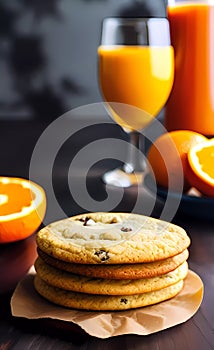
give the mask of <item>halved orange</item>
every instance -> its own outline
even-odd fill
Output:
[[[25,179],[12,177],[0,177],[0,243],[6,243],[21,240],[33,234],[41,224],[46,212],[46,198],[44,189],[36,183]]]
[[[214,138],[196,145],[191,148],[188,153],[188,161],[189,165],[188,170],[186,174],[191,185],[197,189],[203,194],[210,197],[214,197]]]

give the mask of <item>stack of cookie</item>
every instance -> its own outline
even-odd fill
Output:
[[[35,288],[39,294],[48,300],[58,305],[72,308],[90,310],[123,310],[141,307],[158,303],[173,297],[181,291],[184,280],[188,272],[188,266],[187,262],[190,240],[185,231],[180,227],[163,221],[140,215],[124,213],[87,213],[52,223],[39,231],[37,235],[38,257],[35,263],[36,274],[34,281]]]

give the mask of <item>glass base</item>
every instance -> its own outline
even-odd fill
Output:
[[[122,169],[118,169],[120,168],[113,170],[105,173],[102,178],[105,184],[106,184],[119,187],[123,187],[138,186],[143,184],[143,182],[146,172],[139,172],[127,173]]]

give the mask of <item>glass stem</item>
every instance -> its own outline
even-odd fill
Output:
[[[127,160],[123,167],[125,172],[127,173],[140,172],[144,172],[146,168],[145,153],[144,154],[145,148],[145,140],[144,136],[140,133],[136,131],[134,131],[129,133],[130,139],[130,146],[128,147],[128,151]]]

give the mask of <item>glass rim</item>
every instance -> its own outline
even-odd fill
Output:
[[[214,5],[214,0],[168,0],[167,2],[167,6],[182,5],[182,4],[185,5],[195,5],[195,4],[199,5],[203,4],[210,5]]]
[[[109,16],[110,17],[105,17],[103,20],[103,22],[107,21],[124,22],[128,22],[133,21],[137,22],[146,21],[159,21],[161,20],[168,21],[168,18],[164,16],[156,17],[155,15],[154,17],[150,16],[146,17],[147,16],[141,17],[131,17]]]
[[[103,45],[121,45],[156,46],[167,46],[171,45],[169,26],[169,22],[167,17],[122,17],[110,16],[103,19],[100,44]],[[127,36],[126,30],[130,28],[129,36]],[[126,42],[124,42],[124,33],[126,33]],[[160,26],[162,29],[160,33]]]

